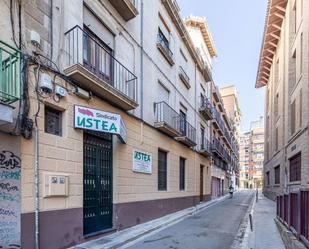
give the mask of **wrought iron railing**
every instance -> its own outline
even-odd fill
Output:
[[[157,36],[157,44],[161,46],[164,50],[167,56],[171,58],[172,60],[173,58],[173,54],[171,50],[170,49],[169,43],[167,42],[165,37],[164,36],[160,31]]]
[[[209,110],[209,111],[213,116],[214,112],[214,109],[209,98],[204,95],[201,95],[200,98],[200,106],[201,108],[205,108]]]
[[[107,49],[99,39],[94,37],[80,27],[79,26],[75,26],[67,32],[65,34],[68,39],[68,53],[69,57],[68,61],[70,66],[77,64],[81,65],[101,79],[123,94],[125,94],[130,99],[137,102],[137,77],[127,68],[113,56],[111,50]]]
[[[224,127],[225,129],[224,125],[224,122],[221,116],[220,112],[218,112],[214,107],[213,112],[214,110],[214,116],[217,123],[222,132],[224,132]]]
[[[213,141],[212,146],[212,150],[216,150],[219,154],[223,155],[223,151],[224,149],[222,145],[219,141],[218,139],[214,138]]]
[[[195,142],[196,140],[196,130],[186,119],[180,118],[180,128],[182,136],[189,138],[191,141]]]
[[[200,150],[209,152],[210,154],[211,150],[211,144],[209,140],[205,137],[201,137],[200,140]]]
[[[0,60],[1,64],[0,71],[0,102],[7,104],[10,104],[16,101],[20,98],[20,88],[21,84],[20,77],[21,72],[20,71],[20,51],[0,40]]]
[[[160,123],[164,123],[168,125],[171,128],[180,133],[181,133],[180,126],[180,115],[171,107],[165,102],[157,102],[159,103],[155,103],[155,122]]]

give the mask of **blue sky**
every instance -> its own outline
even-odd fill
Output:
[[[220,87],[233,84],[237,87],[242,117],[241,130],[246,131],[250,128],[250,121],[257,120],[263,113],[264,89],[255,89],[255,83],[263,32],[267,5],[267,0],[177,0],[180,7],[182,16],[185,17],[191,14],[197,16],[203,16],[205,17],[213,37],[218,56],[213,63],[213,75],[215,83]]]

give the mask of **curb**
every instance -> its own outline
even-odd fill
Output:
[[[276,224],[280,234],[283,242],[286,248],[287,249],[306,249],[307,247],[302,244],[294,235],[291,231],[286,228],[277,218],[274,218],[274,220]]]
[[[230,249],[246,249],[248,248],[249,240],[249,234],[250,230],[249,221],[249,214],[253,215],[253,212],[255,204],[255,195],[256,194],[252,193],[252,198],[245,215],[244,216],[241,222],[236,236]]]
[[[71,249],[114,249],[122,247],[126,247],[126,245],[156,231],[162,230],[181,221],[190,216],[198,213],[227,199],[230,196],[226,195],[224,196],[207,202],[202,204],[198,204],[192,207],[172,213],[154,220],[129,228],[123,230],[110,235],[109,235],[71,247]],[[126,236],[121,239],[124,234]]]

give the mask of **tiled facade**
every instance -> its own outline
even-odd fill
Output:
[[[21,188],[15,206],[21,209],[16,217],[16,229],[9,242],[21,243],[22,248],[36,248],[35,220],[39,221],[38,240],[42,248],[65,248],[85,241],[95,234],[115,231],[151,220],[224,194],[230,183],[232,174],[237,168],[237,142],[218,90],[211,77],[211,61],[216,53],[210,33],[204,19],[191,17],[182,22],[176,1],[167,0],[157,1],[108,1],[56,0],[51,2],[39,1],[22,1],[20,27],[18,17],[19,5],[15,0],[12,7],[9,1],[0,2],[0,8],[6,10],[0,20],[1,40],[16,48],[11,39],[14,31],[17,46],[21,32],[21,95],[15,105],[13,122],[0,123],[1,135],[0,150],[10,152],[6,156],[17,155]],[[95,110],[107,112],[103,118],[113,120],[117,114],[123,121],[116,136],[106,132],[106,123],[92,123],[102,132],[97,132],[76,128],[76,110],[91,119]],[[133,155],[137,151],[151,157],[151,172],[138,173],[133,168]],[[13,29],[7,32],[10,22],[9,8],[13,9]],[[90,212],[89,201],[96,202],[98,210]],[[85,221],[94,218],[93,227],[87,227]],[[4,173],[0,176],[14,175],[1,165]],[[63,92],[56,94],[56,87],[61,87]],[[219,185],[213,189],[213,177]],[[104,216],[108,221],[102,222],[98,216]],[[47,87],[50,79],[52,90]]]
[[[307,1],[296,0],[292,1],[270,1],[267,17],[256,86],[258,87],[265,86],[265,147],[264,180],[264,193],[268,196],[273,199],[279,194],[288,193],[303,187],[308,187],[309,172],[308,161],[308,134],[307,130],[308,126],[308,85],[308,34],[309,4]],[[293,160],[298,157],[297,161]],[[273,31],[270,27],[274,27]],[[277,174],[277,181],[275,176]]]

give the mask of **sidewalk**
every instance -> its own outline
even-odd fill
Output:
[[[71,247],[71,249],[99,249],[118,248],[127,244],[128,243],[138,239],[155,231],[159,231],[179,222],[189,216],[195,214],[224,200],[229,197],[227,195],[217,199],[209,201],[208,202],[199,204],[196,206],[182,210],[148,222],[114,233],[97,239],[86,242],[82,244]]]
[[[260,191],[258,201],[254,206],[253,211],[253,232],[251,232],[249,228],[248,243],[248,249],[285,249],[283,242],[274,220],[276,216],[276,203],[266,198]]]

